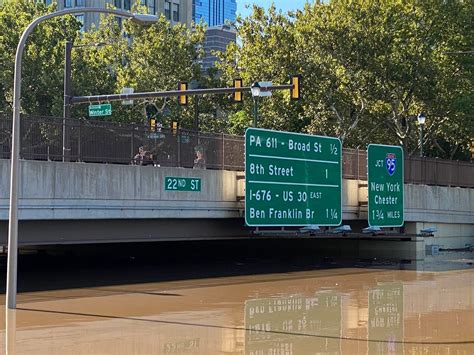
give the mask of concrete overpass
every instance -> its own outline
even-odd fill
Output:
[[[144,166],[133,166],[110,164],[70,163],[22,160],[21,165],[21,175],[19,209],[19,244],[24,245],[148,241],[216,239],[249,237],[252,230],[245,227],[243,218],[244,206],[244,172]],[[428,226],[437,226],[436,238],[429,242],[449,247],[463,247],[467,244],[474,244],[474,189],[464,188],[405,184],[405,232],[413,234]],[[345,224],[351,224],[356,231],[367,226],[367,192],[366,181],[344,179],[343,184],[343,219]],[[10,161],[0,159],[0,244],[7,245]],[[165,177],[201,178],[201,191],[169,191],[165,189]]]

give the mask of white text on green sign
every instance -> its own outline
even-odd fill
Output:
[[[173,177],[165,177],[165,191],[186,191],[201,192],[201,178],[193,178]]]
[[[112,114],[112,109],[111,104],[99,104],[97,105],[89,105],[89,115],[90,117],[103,116],[108,116]]]
[[[404,164],[403,149],[398,146],[394,146],[370,144],[368,148],[368,222],[370,226],[391,227],[399,227],[403,225],[404,221],[404,188],[403,184],[404,178]]]
[[[245,215],[247,226],[301,226],[310,224],[329,225],[339,225],[341,221],[341,183],[342,179],[341,160],[341,141],[336,138],[249,128],[245,134],[246,180]]]

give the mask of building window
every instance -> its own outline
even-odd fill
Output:
[[[65,8],[72,7],[72,0],[64,0],[64,6]]]
[[[169,1],[165,1],[165,17],[169,20],[171,20],[171,2]]]
[[[76,0],[75,3],[76,7],[84,7],[85,5],[85,0]]]
[[[155,0],[150,0],[149,3],[149,13],[153,15],[157,14],[156,13],[156,9]]]
[[[84,32],[84,14],[79,14],[81,15],[75,15],[75,19],[81,23],[81,26],[80,31],[83,32]]]
[[[131,8],[131,1],[129,0],[124,0],[124,3],[123,8],[126,10],[130,10]]]
[[[173,20],[174,22],[178,22],[179,20],[179,4],[173,3]]]
[[[120,9],[121,7],[122,9],[122,0],[115,0],[114,3],[114,5],[115,7]]]
[[[115,20],[117,24],[121,31],[122,29],[122,22],[123,24],[122,18],[117,16],[116,18],[115,16]]]

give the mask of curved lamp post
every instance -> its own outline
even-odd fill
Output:
[[[425,125],[426,117],[424,113],[420,113],[419,115],[418,113],[417,119],[419,124],[420,130],[420,158],[424,157],[423,156],[423,126]]]
[[[18,193],[19,171],[20,131],[20,108],[22,58],[27,38],[38,24],[48,19],[65,15],[79,13],[102,13],[114,15],[130,19],[140,24],[144,25],[156,23],[158,20],[157,16],[145,14],[136,14],[120,10],[89,7],[77,8],[59,11],[42,16],[30,23],[23,33],[21,37],[17,48],[15,60],[14,85],[12,139],[10,193],[9,219],[8,252],[6,302],[8,309],[16,309],[17,276],[18,240]]]

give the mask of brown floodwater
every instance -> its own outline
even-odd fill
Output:
[[[3,305],[0,316],[0,350],[12,354],[250,354],[254,355],[333,354],[474,354],[474,268],[438,272],[353,267],[340,267],[301,271],[265,273],[256,275],[213,277],[154,282],[96,285],[77,288],[60,288],[19,292],[17,310],[6,313]],[[0,302],[5,305],[5,295],[1,296]],[[467,261],[459,258],[459,264]]]

